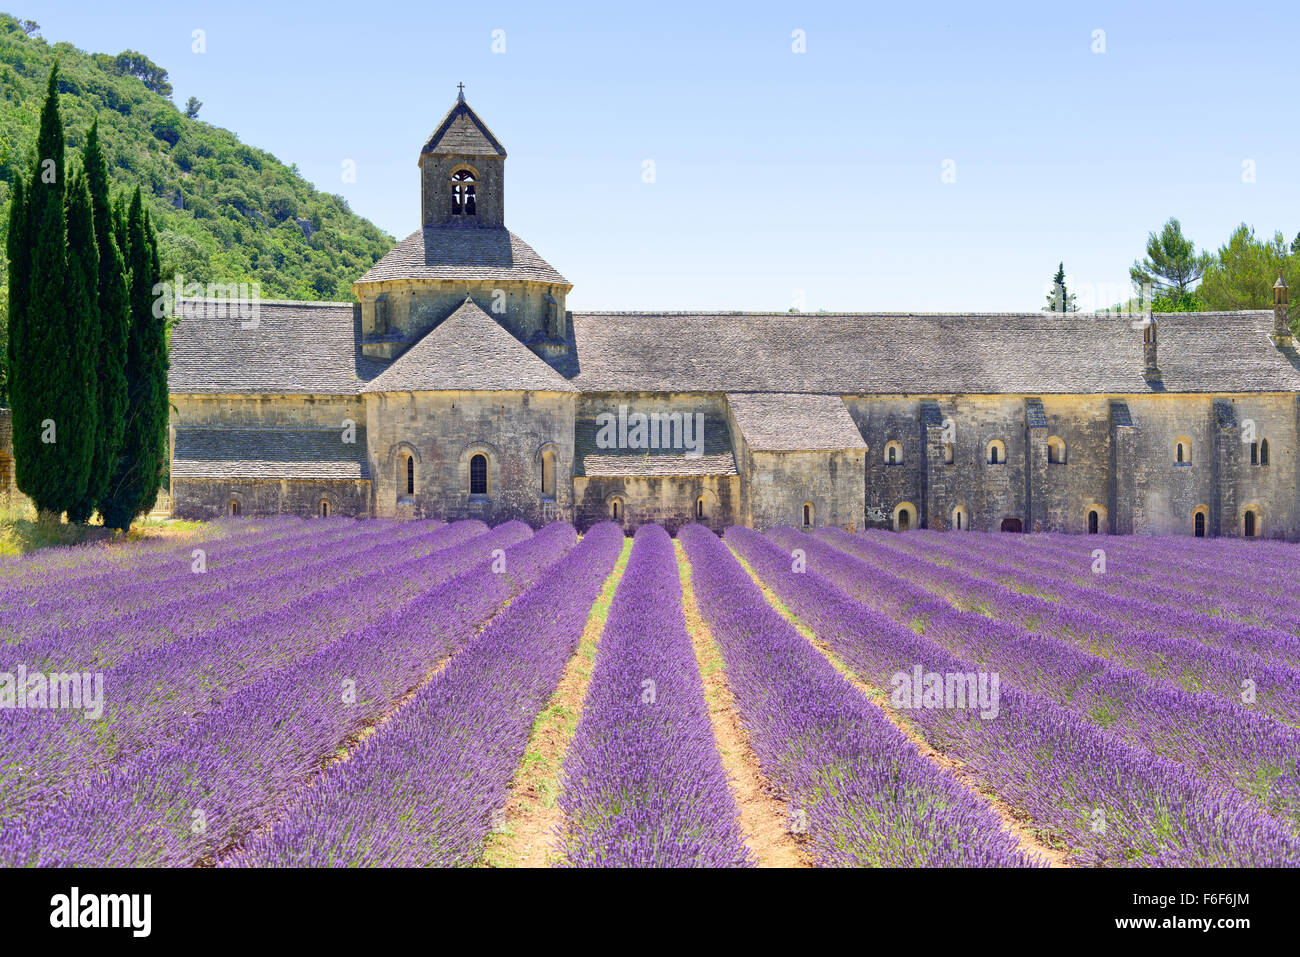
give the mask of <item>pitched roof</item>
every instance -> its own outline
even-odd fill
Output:
[[[1145,381],[1141,332],[1132,328],[1132,317],[1085,314],[794,314],[574,313],[572,323],[581,370],[574,381],[583,391],[797,392],[835,394],[1148,394],[1154,392],[1247,392],[1300,390],[1300,356],[1295,349],[1279,350],[1269,339],[1273,320],[1271,311],[1160,314],[1159,360],[1163,383]]]
[[[503,227],[485,227],[458,225],[424,226],[401,241],[356,282],[361,283],[400,279],[502,280],[532,280],[568,286],[568,281],[518,237]]]
[[[579,417],[575,422],[575,474],[580,476],[603,477],[727,475],[737,474],[729,427],[725,417],[700,413],[704,419],[690,421],[691,433],[686,436],[684,417],[678,433],[672,432],[673,422],[669,420],[667,437],[659,428],[660,448],[608,447],[600,441],[601,423],[596,415]],[[650,432],[647,428],[645,439],[650,441]],[[617,411],[611,408],[610,413],[616,415]]]
[[[809,451],[865,449],[866,443],[839,395],[792,394],[788,393],[731,393],[726,396],[738,426],[750,449],[756,451]]]
[[[467,297],[464,303],[360,391],[367,393],[466,390],[489,391],[533,391],[576,392],[572,385]]]
[[[382,364],[364,358],[359,347],[360,321],[351,303],[320,302],[182,300],[176,313],[180,320],[171,331],[169,391],[174,394],[355,394],[361,384],[381,372]]]
[[[489,155],[503,158],[507,155],[505,149],[482,120],[462,98],[454,104],[421,150],[421,154],[446,155]]]
[[[171,473],[175,478],[239,478],[359,480],[369,478],[364,427],[356,429],[355,443],[344,443],[342,429],[303,429],[180,428],[176,433],[175,453]]]

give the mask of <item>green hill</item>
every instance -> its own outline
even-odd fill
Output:
[[[4,290],[3,234],[7,230],[9,197],[18,171],[30,169],[47,77],[56,56],[60,64],[60,97],[69,161],[77,162],[93,117],[97,115],[115,192],[141,186],[159,237],[164,277],[180,272],[188,282],[260,282],[262,298],[351,300],[350,284],[392,247],[393,239],[363,218],[352,213],[342,197],[319,192],[297,173],[268,153],[241,143],[235,134],[190,117],[171,102],[165,70],[131,50],[114,56],[84,52],[66,43],[49,44],[36,33],[37,25],[0,13],[0,257],[0,290]],[[0,308],[7,293],[0,291]]]

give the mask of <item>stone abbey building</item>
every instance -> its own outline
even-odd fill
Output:
[[[354,303],[264,302],[223,313],[213,302],[184,302],[172,340],[172,504],[179,517],[274,513],[573,521],[580,529],[610,518],[631,530],[642,523],[780,525],[1299,537],[1300,363],[1286,319],[1286,287],[1279,285],[1273,311],[1133,316],[1034,313],[973,315],[569,312],[567,279],[505,225],[505,148],[461,97],[419,152],[421,226],[354,283]]]

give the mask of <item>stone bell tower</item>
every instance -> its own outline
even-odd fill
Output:
[[[457,100],[420,152],[422,226],[504,227],[504,173],[505,149],[465,100],[461,83]]]

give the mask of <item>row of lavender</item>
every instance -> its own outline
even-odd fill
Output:
[[[1191,612],[1283,631],[1294,636],[1300,632],[1300,596],[1296,596],[1292,578],[1269,581],[1260,569],[1236,573],[1207,558],[1187,567],[1163,562],[1162,541],[1129,542],[1122,539],[1092,540],[1092,548],[1084,552],[1058,538],[1022,540],[1012,536],[977,533],[959,536],[920,531],[901,544],[914,549],[921,545],[933,557],[974,559],[974,567],[962,566],[974,573],[1022,585],[1031,574],[1036,587],[1053,588],[1053,582],[1093,588],[1122,600],[1135,598],[1182,613]],[[1238,552],[1250,552],[1253,543],[1238,542]]]
[[[372,623],[353,630],[300,661],[264,675],[191,721],[179,736],[144,751],[126,766],[78,782],[67,797],[25,820],[0,823],[0,863],[54,865],[182,865],[213,858],[251,832],[267,826],[346,742],[398,705],[444,659],[464,646],[501,605],[531,586],[542,572],[571,548],[577,536],[569,525],[556,524],[533,536],[523,523],[508,523],[489,533],[502,553],[485,559],[480,552],[462,551],[460,573]]]
[[[988,806],[965,788],[953,775],[929,761],[792,626],[769,603],[723,542],[703,526],[689,525],[678,534],[691,565],[691,579],[697,602],[724,659],[729,687],[760,765],[791,807],[791,830],[807,834],[810,850],[820,866],[1031,866],[1042,860],[1025,855]]]
[[[289,807],[273,829],[255,836],[225,863],[231,866],[461,866],[476,862],[507,798],[507,786],[524,753],[534,720],[556,689],[566,665],[576,649],[597,594],[612,571],[623,545],[623,530],[607,522],[590,529],[578,546],[551,567],[543,580],[509,606],[348,760],[330,769]]]
[[[268,610],[180,637],[158,646],[148,620],[139,622],[140,632],[115,633],[118,643],[129,650],[118,664],[103,671],[106,711],[95,721],[86,721],[75,711],[14,711],[0,729],[0,753],[10,756],[5,769],[0,771],[0,818],[19,814],[34,798],[45,804],[59,800],[71,783],[129,761],[138,753],[174,739],[195,716],[217,707],[236,691],[316,653],[331,642],[399,610],[422,593],[523,538],[523,530],[517,524],[491,533],[481,522],[470,521],[426,529],[409,542],[417,556],[391,565],[341,560],[332,573],[339,583],[327,588],[316,567],[303,573],[286,570],[254,591],[255,606]],[[323,586],[292,601],[284,601],[286,589],[301,591],[305,581]],[[406,554],[395,542],[383,555]],[[197,617],[192,610],[187,620],[205,620],[201,601]],[[66,647],[62,655],[46,654],[46,660],[69,658]]]
[[[1033,634],[1001,620],[996,603],[989,608],[994,618],[939,605],[925,609],[922,634],[953,654],[1053,702],[1137,748],[1174,760],[1216,786],[1238,788],[1267,808],[1300,824],[1300,731],[1262,714],[1246,712],[1217,698],[1172,687],[1056,639]],[[855,538],[843,533],[829,537],[845,546],[843,552],[789,528],[768,533],[782,547],[805,547],[810,565],[849,595],[890,616],[900,594],[913,586],[889,567],[865,562],[852,555]],[[916,620],[921,596],[915,596],[907,619]]]
[[[1123,741],[1045,697],[1002,682],[994,713],[972,707],[953,707],[941,696],[938,706],[919,696],[902,699],[908,717],[937,748],[960,759],[978,777],[1041,830],[1067,842],[1081,864],[1166,866],[1287,865],[1300,861],[1300,844],[1291,829],[1230,787],[1218,787],[1177,763]],[[862,604],[811,568],[802,571],[789,552],[750,529],[733,528],[727,531],[727,542],[839,658],[876,688],[899,690],[898,675],[911,676],[919,665],[927,683],[936,674],[942,687],[948,675],[979,675],[980,668],[935,641]],[[936,611],[934,598],[922,612]]]
[[[978,554],[951,554],[927,548],[920,536],[857,536],[829,528],[816,535],[933,592],[947,597],[962,607],[995,615],[1033,632],[1069,641],[1088,652],[1108,657],[1158,680],[1189,690],[1206,692],[1245,710],[1260,711],[1289,724],[1300,722],[1300,641],[1294,635],[1144,603],[1140,598],[1123,598],[1065,581],[1022,573],[1013,588],[998,583],[1005,576]]]
[[[566,816],[561,853],[570,866],[748,866],[754,863],[738,827],[738,814],[716,746],[697,662],[683,613],[681,584],[672,540],[661,527],[646,524],[637,530],[627,567],[609,611],[583,711],[565,760],[560,805]]]

